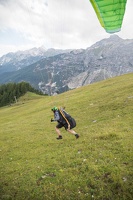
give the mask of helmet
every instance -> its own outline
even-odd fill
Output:
[[[55,111],[59,109],[55,106],[50,110]]]

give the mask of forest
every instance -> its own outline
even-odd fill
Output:
[[[29,92],[33,92],[37,94],[43,95],[44,94],[40,91],[33,88],[29,83],[25,82],[21,82],[19,83],[9,83],[0,85],[0,107],[8,105],[12,105],[11,104],[16,102],[19,97],[23,96],[26,92],[31,91]]]

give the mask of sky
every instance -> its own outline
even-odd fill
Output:
[[[110,36],[101,26],[98,20],[94,10],[89,0],[0,0],[0,56],[1,56],[9,52],[15,52],[19,50],[26,50],[34,47],[38,47],[42,46],[47,49],[51,48],[60,49],[78,49],[82,48],[85,49],[89,47],[95,43],[105,38],[109,38]],[[124,39],[133,39],[133,0],[127,0],[127,3],[121,31],[115,34]]]

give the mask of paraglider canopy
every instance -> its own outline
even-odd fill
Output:
[[[106,32],[110,33],[114,33],[120,31],[121,29],[122,24],[126,6],[127,0],[90,0],[91,3],[94,9],[102,27],[106,30]]]

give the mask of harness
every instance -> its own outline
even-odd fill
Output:
[[[65,116],[62,110],[61,109],[60,107],[59,110],[59,111],[63,118],[64,118],[68,125],[68,129],[70,129],[70,124],[66,117]]]

